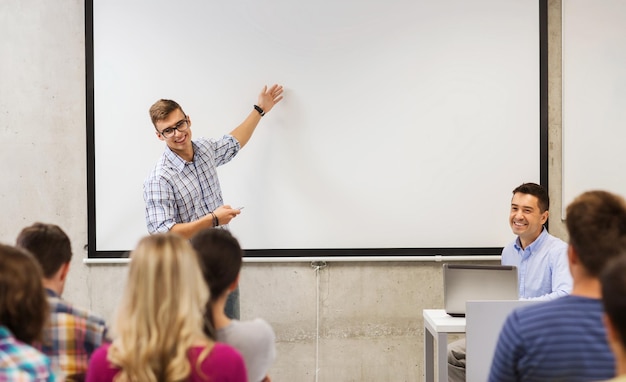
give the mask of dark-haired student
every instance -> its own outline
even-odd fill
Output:
[[[616,260],[612,262],[602,274],[600,278],[604,311],[603,321],[607,332],[607,338],[611,349],[615,357],[616,361],[615,377],[607,382],[626,382],[626,252]]]
[[[217,229],[207,229],[199,232],[191,239],[191,243],[198,253],[204,278],[209,288],[211,296],[206,307],[205,314],[208,320],[213,325],[205,325],[205,332],[210,335],[214,333],[216,340],[234,346],[242,355],[246,365],[250,382],[269,382],[268,371],[275,358],[275,335],[270,325],[264,320],[259,318],[249,321],[242,321],[231,319],[225,315],[224,309],[228,296],[237,287],[242,263],[242,251],[238,242],[229,231]]]
[[[72,255],[70,239],[58,225],[42,223],[35,223],[22,229],[16,240],[16,246],[28,250],[39,263],[43,271],[43,277],[42,281],[46,292],[50,310],[49,318],[44,329],[42,342],[34,345],[49,356],[54,370],[57,375],[64,375],[65,380],[82,381],[85,377],[90,357],[95,350],[107,340],[107,325],[103,319],[90,311],[73,305],[61,297],[68,277]]]
[[[514,310],[507,318],[500,333],[488,381],[498,382],[517,381],[561,381],[576,382],[604,380],[614,376],[615,360],[608,345],[602,318],[603,314],[600,275],[608,263],[626,251],[626,204],[620,196],[603,191],[590,191],[579,195],[566,209],[566,225],[569,237],[568,260],[574,282],[571,295],[554,300]]]
[[[42,331],[47,315],[48,307],[41,281],[42,270],[33,257],[22,249],[0,244],[0,381],[56,381],[48,357],[31,346],[32,342],[40,340]]]

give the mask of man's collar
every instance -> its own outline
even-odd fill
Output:
[[[165,155],[167,159],[175,169],[176,169],[180,172],[183,170],[187,162],[181,157],[173,151],[171,149],[169,146],[166,146]],[[194,152],[194,157],[197,150],[196,144],[192,141],[193,150]]]
[[[542,230],[542,231],[536,239],[525,248],[523,249],[525,250],[529,249],[533,249],[538,246],[539,246],[547,234],[547,229],[543,225]],[[519,236],[518,236],[515,241],[515,245],[518,249],[522,249],[521,242]]]

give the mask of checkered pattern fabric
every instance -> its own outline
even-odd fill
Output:
[[[103,319],[84,309],[76,307],[65,301],[53,291],[46,289],[50,310],[50,318],[44,332],[42,343],[34,345],[50,358],[53,370],[60,371],[64,376],[85,375],[90,356],[103,342],[107,342],[107,326]]]
[[[34,348],[15,339],[10,331],[5,326],[0,326],[0,382],[55,381],[55,376],[51,369],[50,360],[43,354]]]
[[[186,162],[167,147],[165,151],[153,170],[144,183],[145,216],[149,233],[168,232],[176,223],[186,223],[197,220],[224,204],[216,168],[228,162],[238,153],[240,146],[237,140],[228,134],[218,140],[202,138],[192,142],[194,150],[193,162]]]

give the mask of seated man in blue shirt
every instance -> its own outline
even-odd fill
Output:
[[[561,240],[549,234],[544,226],[549,216],[549,198],[545,188],[535,183],[524,183],[513,190],[509,220],[510,227],[517,238],[503,249],[501,260],[502,265],[514,265],[518,268],[519,290],[519,298],[525,300],[552,300],[569,294],[572,289],[572,279],[568,265],[567,254],[567,244]],[[448,347],[448,376],[450,381],[464,381],[466,373],[465,357],[466,353],[465,340],[461,339],[452,343]]]
[[[559,299],[514,310],[507,318],[500,334],[490,372],[489,381],[597,381],[614,377],[614,357],[608,345],[604,327],[599,276],[610,261],[626,252],[626,202],[619,196],[603,191],[590,191],[578,196],[568,207],[566,225],[569,236],[568,259],[573,279],[573,289],[570,295]]]

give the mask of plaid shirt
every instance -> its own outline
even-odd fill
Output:
[[[192,141],[194,152],[193,162],[186,162],[167,147],[153,170],[144,183],[145,216],[149,233],[168,232],[175,224],[195,221],[224,204],[216,168],[228,162],[238,153],[240,146],[237,140],[228,134],[218,140],[202,138],[196,141]]]
[[[52,290],[46,289],[50,311],[50,318],[47,325],[44,329],[42,344],[34,344],[37,348],[50,357],[53,370],[67,376],[80,376],[86,374],[89,358],[94,351],[104,342],[106,342],[107,329],[105,321],[101,318],[86,310],[73,306],[64,300]]]
[[[10,331],[5,326],[0,326],[0,382],[43,381],[56,381],[55,377],[51,370],[50,360],[43,354],[34,348],[15,339]]]

